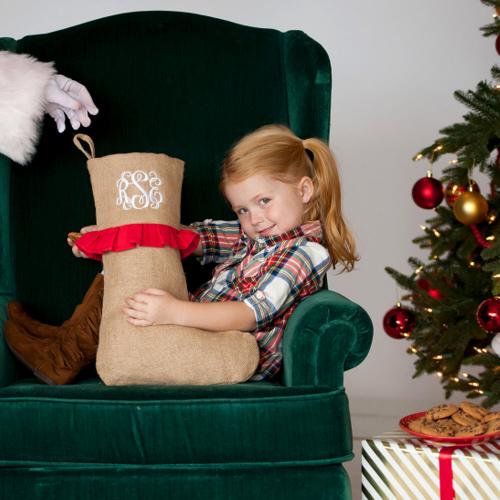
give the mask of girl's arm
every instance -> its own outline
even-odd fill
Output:
[[[238,330],[243,331],[253,331],[256,327],[256,318],[253,310],[242,302],[236,301],[203,303],[186,301],[178,299],[166,291],[157,289],[148,289],[131,297],[126,298],[123,310],[127,317],[127,321],[137,326],[147,326],[163,324],[174,324],[214,331]]]
[[[195,222],[187,226],[181,226],[182,229],[187,229],[198,232],[200,239],[200,244],[194,254],[199,257],[200,264],[204,265],[210,263],[219,263],[223,262],[233,254],[233,248],[240,239],[241,235],[241,229],[238,221],[215,221],[208,219],[201,222]]]

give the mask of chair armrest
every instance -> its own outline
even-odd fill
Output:
[[[318,292],[303,300],[289,319],[284,333],[282,346],[283,352],[283,384],[287,386],[310,385],[326,385],[334,388],[343,387],[343,373],[361,363],[368,353],[373,337],[373,325],[371,319],[362,307],[336,292],[326,291]]]

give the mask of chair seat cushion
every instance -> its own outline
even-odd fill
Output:
[[[134,464],[256,464],[266,462],[319,465],[343,462],[352,458],[351,435],[348,402],[344,390],[318,386],[285,387],[274,382],[259,382],[222,386],[179,386],[175,387],[141,386],[107,387],[98,380],[86,380],[78,384],[63,386],[46,386],[32,379],[24,379],[0,390],[0,465],[33,464],[47,461],[69,463]]]

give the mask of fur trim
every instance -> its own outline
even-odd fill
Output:
[[[38,61],[31,56],[24,54],[17,54],[5,51],[0,51],[0,152],[16,162],[24,165],[29,162],[35,151],[39,136],[41,122],[45,108],[45,88],[51,78],[55,73],[53,63],[46,63]]]

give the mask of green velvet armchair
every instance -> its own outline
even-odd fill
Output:
[[[372,340],[372,324],[365,310],[345,297],[325,289],[304,300],[289,320],[282,344],[284,367],[277,380],[222,386],[150,386],[106,387],[90,368],[71,386],[49,386],[42,384],[13,359],[0,334],[0,498],[5,499],[226,499],[350,499],[349,479],[341,463],[352,459],[352,437],[348,401],[343,385],[343,372],[358,365],[366,356]],[[300,136],[329,138],[331,73],[328,56],[319,44],[300,31],[281,32],[244,26],[199,15],[169,12],[137,12],[108,17],[59,31],[20,39],[0,38],[0,49],[31,54],[43,61],[55,61],[58,71],[82,82],[89,88],[100,111],[88,131],[96,143],[98,156],[121,152],[162,152],[186,160],[181,212],[183,224],[208,218],[234,219],[217,188],[220,163],[229,147],[244,134],[266,123],[284,123]],[[59,135],[52,123],[44,126],[36,156],[27,168],[12,164],[0,156],[0,326],[5,318],[5,304],[15,297],[37,318],[57,325],[67,319],[100,268],[97,263],[74,258],[65,243],[66,233],[94,222],[93,196],[84,160],[72,143],[72,130]],[[191,289],[207,278],[207,271],[189,258],[184,264]]]

